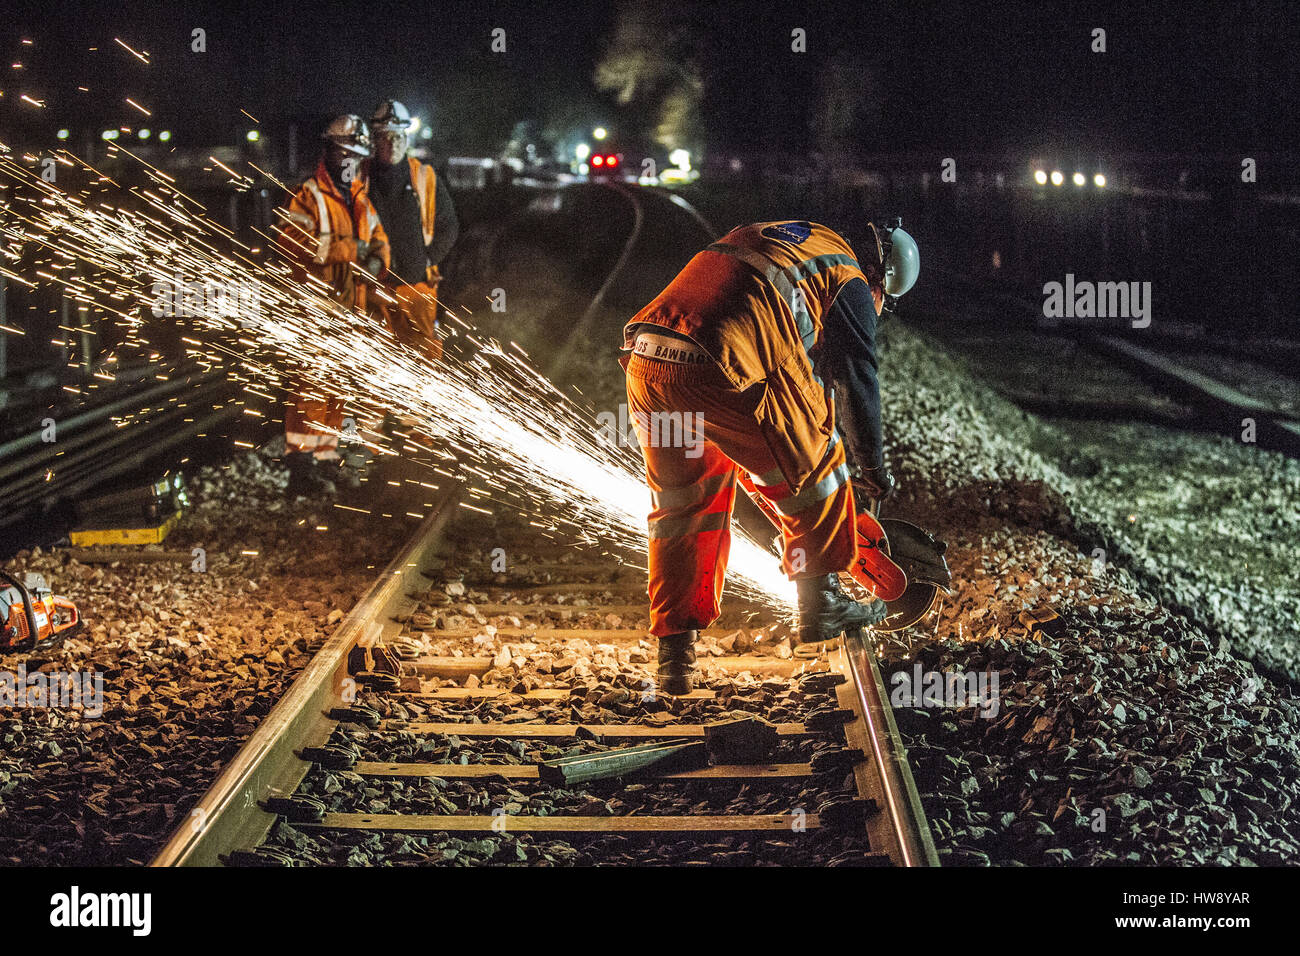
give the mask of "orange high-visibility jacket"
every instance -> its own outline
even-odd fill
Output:
[[[861,265],[847,241],[826,226],[807,222],[768,222],[739,227],[694,257],[664,291],[626,324],[624,349],[632,349],[639,325],[659,326],[692,339],[714,360],[732,386],[741,392],[754,388],[753,416],[792,493],[797,493],[826,454],[835,427],[833,406],[826,386],[815,376],[811,356],[821,340],[823,319],[841,290],[851,279],[864,279],[871,287],[878,314],[883,306],[879,244],[873,241],[867,262]]]
[[[288,215],[283,225],[284,236],[279,244],[289,256],[333,288],[339,300],[350,307],[365,309],[365,285],[358,281],[352,266],[357,261],[357,239],[372,244],[368,256],[378,254],[387,268],[390,262],[387,236],[369,199],[365,179],[359,175],[350,185],[350,195],[346,201],[337,189],[322,159],[313,176],[306,180],[290,200],[286,208]]]

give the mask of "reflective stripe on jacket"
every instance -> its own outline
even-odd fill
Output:
[[[341,302],[347,306],[365,309],[365,283],[358,282],[352,266],[357,261],[357,239],[372,244],[368,255],[379,255],[386,269],[390,262],[387,238],[377,214],[369,200],[364,180],[360,176],[351,183],[349,202],[340,194],[322,159],[314,173],[291,198],[286,208],[287,217],[278,246],[293,260],[328,284]]]
[[[811,355],[821,340],[823,319],[841,289],[851,280],[862,277],[871,286],[878,314],[884,302],[878,275],[879,249],[868,266],[873,275],[865,274],[848,242],[828,227],[808,222],[768,222],[739,227],[694,257],[668,287],[625,326],[625,350],[633,347],[639,325],[661,326],[693,340],[715,361],[733,387],[742,392],[758,385],[753,414],[792,494],[797,494],[826,454],[835,428],[833,407],[826,387],[815,375]]]

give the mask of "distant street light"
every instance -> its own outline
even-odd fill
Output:
[[[246,135],[247,142],[255,143],[260,140],[260,132],[257,130],[249,130]]]
[[[104,141],[110,141],[118,139],[119,135],[120,135],[119,130],[115,129],[104,130],[101,136]]]
[[[159,138],[160,141],[165,142],[169,141],[171,138],[171,131],[165,130],[160,133]]]
[[[585,143],[581,143],[576,146],[574,153],[577,160],[584,161],[590,154],[591,150],[589,145]]]
[[[143,140],[147,140],[152,136],[151,131],[147,128],[141,128],[137,134],[139,139]]]
[[[1100,173],[1096,173],[1093,178],[1094,184],[1097,188],[1105,188],[1107,180],[1105,176]]]
[[[1063,182],[1064,178],[1062,173],[1058,170],[1054,170],[1051,174],[1051,181],[1053,185],[1059,187]]]
[[[1077,187],[1081,187],[1085,185],[1086,179],[1083,173],[1076,171],[1073,175],[1072,180]]]
[[[593,131],[593,137],[598,140],[604,140],[608,134],[607,130],[603,127],[596,127]]]
[[[1036,182],[1040,185],[1044,185],[1047,183],[1048,179],[1047,173],[1043,170],[1040,169],[1035,171],[1034,176]]]
[[[61,140],[65,140],[69,138],[69,130],[65,129],[60,129],[57,134],[57,138]]]

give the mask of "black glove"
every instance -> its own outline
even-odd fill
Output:
[[[380,275],[384,268],[382,259],[377,256],[371,256],[364,262],[364,269],[372,276],[377,278]]]
[[[364,263],[368,255],[371,244],[369,241],[358,239],[356,241],[356,261],[359,263]]]
[[[867,508],[870,501],[880,502],[892,496],[896,486],[895,481],[887,466],[883,465],[878,468],[854,468],[850,474],[850,480],[854,490],[855,501],[859,509]]]

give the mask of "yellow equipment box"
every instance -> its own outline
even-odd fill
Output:
[[[89,529],[69,532],[72,546],[119,545],[140,545],[161,543],[174,528],[181,518],[181,512],[177,511],[162,524],[154,527],[99,529]]]

